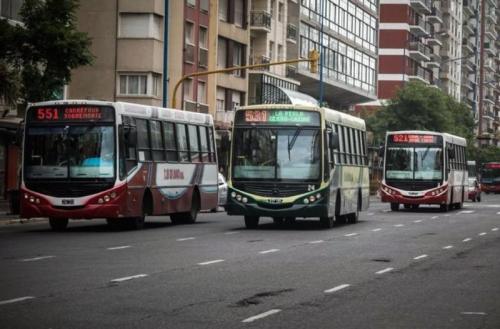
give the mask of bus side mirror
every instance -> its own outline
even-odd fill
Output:
[[[123,128],[124,140],[127,146],[128,145],[130,147],[136,147],[137,143],[137,130],[135,126],[128,125],[124,125]]]
[[[384,146],[380,146],[378,152],[379,157],[383,157],[385,152],[385,148]]]
[[[329,144],[329,148],[332,149],[338,149],[339,147],[339,137],[337,133],[333,131],[330,132]]]
[[[24,125],[22,122],[17,129],[16,132],[15,141],[15,145],[21,147],[22,147],[23,138],[24,132]]]
[[[453,149],[448,149],[448,155],[449,159],[454,159],[455,157],[455,150]]]

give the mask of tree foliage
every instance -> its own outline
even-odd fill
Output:
[[[394,98],[389,101],[387,105],[366,118],[368,129],[374,133],[374,143],[382,143],[385,135],[386,131],[401,130],[425,130],[452,133],[467,138],[472,138],[473,126],[473,118],[470,110],[464,105],[459,103],[439,89],[432,87],[420,82],[410,82],[405,85],[405,87],[399,90]]]
[[[81,66],[90,64],[93,58],[89,50],[91,42],[87,35],[76,30],[76,10],[78,6],[78,0],[25,0],[20,12],[23,25],[10,25],[4,21],[0,22],[0,34],[5,33],[6,38],[10,38],[7,49],[0,49],[0,65],[3,61],[11,73],[16,72],[10,77],[17,76],[20,83],[17,91],[25,103],[53,99],[54,95],[70,82],[71,76],[71,70]],[[13,91],[4,89],[3,93],[13,93]]]

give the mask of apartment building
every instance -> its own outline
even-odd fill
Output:
[[[309,51],[315,49],[321,51],[323,66],[324,100],[330,107],[338,109],[350,109],[354,104],[376,100],[377,93],[377,58],[378,40],[377,36],[378,14],[378,0],[326,0],[322,1],[310,0],[288,1],[288,23],[298,27],[299,37],[296,44],[287,43],[287,58],[307,58]],[[288,69],[288,77],[298,80],[300,84],[299,90],[318,99],[320,95],[319,81],[320,73],[310,73],[306,62],[298,65],[291,65]]]
[[[379,103],[393,97],[398,89],[402,87],[409,81],[420,81],[438,87],[438,74],[448,56],[442,50],[444,44],[440,37],[447,32],[443,27],[443,16],[439,3],[428,0],[380,0],[380,35],[378,89]]]

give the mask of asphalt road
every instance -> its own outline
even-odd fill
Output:
[[[338,226],[330,230],[321,229],[317,221],[300,221],[289,227],[276,227],[269,218],[256,230],[245,230],[242,218],[227,216],[223,213],[202,214],[197,224],[173,226],[167,218],[152,217],[143,231],[111,231],[102,220],[70,222],[67,232],[51,232],[47,223],[0,225],[0,328],[350,328],[500,328],[500,195],[484,195],[482,203],[467,203],[464,209],[441,214],[436,207],[409,211],[390,212],[387,204],[373,202],[358,224]]]

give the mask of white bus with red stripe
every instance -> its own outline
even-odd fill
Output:
[[[384,156],[384,169],[380,192],[382,202],[390,202],[392,211],[397,211],[402,204],[406,209],[412,208],[416,210],[421,204],[434,205],[439,205],[443,212],[454,208],[460,209],[468,196],[468,177],[466,155],[466,139],[451,134],[425,131],[394,131],[387,132],[385,146],[382,151]]]
[[[217,208],[217,162],[214,136],[213,119],[210,115],[129,103],[77,100],[33,103],[27,108],[24,133],[21,196],[21,214],[22,218],[49,217],[51,227],[56,230],[66,229],[69,219],[83,219],[106,218],[110,225],[126,224],[132,228],[141,229],[146,215],[169,215],[173,223],[194,223],[199,211]]]

